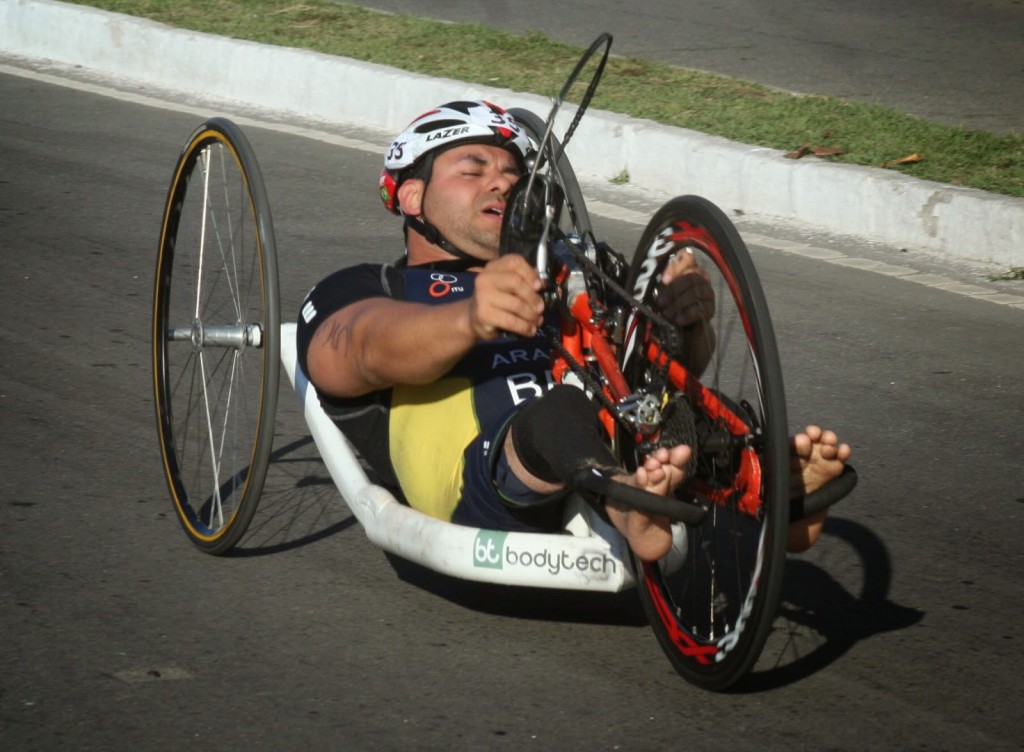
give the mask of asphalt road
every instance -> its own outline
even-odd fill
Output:
[[[296,404],[282,393],[274,456],[261,511],[237,555],[216,560],[194,551],[178,528],[161,478],[151,398],[149,339],[151,283],[162,204],[174,159],[198,118],[0,73],[0,478],[0,748],[10,750],[538,749],[847,749],[1012,750],[1024,743],[1021,716],[1024,479],[1021,468],[1023,311],[857,270],[810,261],[765,246],[754,249],[783,349],[792,424],[815,419],[837,427],[855,446],[861,486],[831,517],[823,544],[788,563],[784,607],[756,672],[737,693],[716,696],[691,688],[676,676],[658,649],[632,593],[598,596],[492,588],[439,578],[379,552],[355,525],[310,446]],[[394,257],[400,231],[374,195],[380,156],[250,126],[275,212],[285,310],[295,310],[306,289],[323,274],[356,258]],[[639,227],[597,219],[600,234],[623,250],[635,243]]]
[[[722,0],[681,3],[676,0],[646,0],[625,3],[620,0],[494,0],[485,3],[469,0],[356,0],[356,4],[385,11],[432,17],[446,21],[478,23],[519,33],[536,30],[555,40],[585,47],[603,30],[615,34],[614,53],[718,73],[804,94],[820,94],[879,104],[939,122],[1001,133],[1024,132],[1024,2],[1020,0],[790,0]]]

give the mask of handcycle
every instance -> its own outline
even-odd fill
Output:
[[[236,124],[219,117],[204,122],[188,137],[174,169],[163,216],[156,270],[152,333],[155,404],[163,467],[178,519],[191,542],[209,554],[223,554],[238,544],[255,514],[269,464],[282,364],[299,399],[307,426],[336,487],[372,542],[392,553],[453,577],[497,584],[609,592],[635,587],[660,645],[678,673],[695,685],[716,691],[731,687],[753,667],[779,606],[788,522],[827,506],[850,492],[857,477],[851,469],[819,491],[790,504],[786,406],[778,351],[765,298],[747,248],[728,218],[709,201],[692,195],[666,202],[644,229],[631,264],[595,236],[581,189],[565,150],[596,90],[610,53],[611,37],[604,33],[585,51],[544,119],[526,109],[510,110],[536,147],[536,156],[508,199],[502,230],[502,251],[527,256],[546,282],[545,299],[561,323],[550,329],[553,382],[578,385],[598,404],[609,442],[627,471],[654,447],[685,442],[693,449],[685,481],[671,498],[616,483],[605,471],[589,467],[573,477],[563,534],[496,531],[456,525],[421,514],[372,481],[352,447],[321,406],[315,390],[297,365],[294,324],[281,322],[276,246],[267,192],[251,145]],[[661,273],[676,253],[693,254],[715,292],[715,315],[700,337],[678,329],[658,312]],[[658,563],[635,557],[592,500],[604,496],[673,519],[673,546]],[[593,70],[572,121],[560,139],[554,133],[559,109],[588,65]]]

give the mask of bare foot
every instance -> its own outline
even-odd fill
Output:
[[[625,538],[632,551],[645,561],[654,561],[666,555],[671,548],[672,540],[671,522],[668,518],[623,506],[609,499],[606,503],[606,510],[612,523]],[[684,478],[684,469],[690,458],[690,449],[683,444],[670,449],[661,448],[645,458],[644,462],[633,475],[616,477],[616,481],[637,487],[658,495],[667,495],[676,489]]]
[[[853,450],[847,443],[840,444],[834,432],[812,425],[791,438],[790,477],[791,494],[795,497],[813,492],[840,475]],[[787,550],[792,553],[805,551],[817,541],[827,514],[826,510],[789,524]]]

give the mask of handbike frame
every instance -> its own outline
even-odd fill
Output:
[[[564,264],[556,278],[563,308],[569,315],[561,328],[561,346],[551,368],[555,383],[562,383],[575,367],[591,362],[600,376],[600,387],[605,398],[600,417],[611,442],[616,440],[618,423],[631,428],[637,446],[651,438],[651,432],[642,430],[642,421],[628,415],[630,406],[639,402],[643,395],[632,388],[622,371],[617,354],[636,341],[638,320],[636,306],[630,311],[622,341],[616,341],[606,322],[620,320],[625,314],[624,310],[611,311],[604,301],[592,295],[590,285],[566,293],[564,280],[574,271]],[[762,474],[759,460],[753,444],[758,432],[735,412],[684,365],[673,358],[657,342],[649,342],[641,356],[658,368],[666,371],[668,383],[687,395],[694,405],[729,434],[733,440],[745,444],[740,451],[740,466],[730,488],[701,487],[701,497],[717,504],[735,503],[741,511],[752,516],[760,514],[763,504],[760,491]],[[682,507],[669,513],[678,521],[699,525],[703,517]],[[656,506],[649,511],[664,512],[664,505],[651,500]]]

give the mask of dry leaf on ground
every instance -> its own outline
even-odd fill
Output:
[[[884,162],[881,166],[883,168],[889,168],[900,165],[914,163],[923,161],[924,157],[918,153],[912,153],[912,154],[896,159]]]
[[[820,157],[827,157],[836,156],[842,154],[843,150],[838,147],[832,147],[812,146],[806,143],[797,149],[783,155],[787,158],[792,159],[799,159],[808,154]]]

